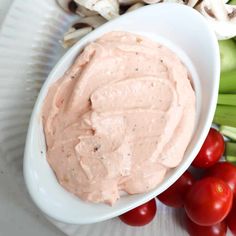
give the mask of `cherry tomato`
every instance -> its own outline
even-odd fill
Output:
[[[226,221],[229,228],[233,234],[234,235],[236,235],[236,201],[235,203],[236,199],[234,199],[233,207],[232,208],[228,216],[227,217]]]
[[[230,210],[232,206],[233,196],[232,190],[230,188],[225,182],[220,179],[213,177],[208,177],[195,182],[187,193],[185,200],[184,207],[187,214],[190,219],[195,223],[204,226],[208,226],[216,224],[220,222],[225,219]]]
[[[213,165],[220,159],[224,152],[225,146],[223,136],[216,130],[212,128],[211,128],[208,134],[206,139],[203,144],[198,154],[192,164],[192,166],[201,168],[205,168],[209,167]]]
[[[161,201],[161,202],[169,206],[179,208],[179,207],[183,207],[184,202],[184,198],[186,194],[186,193],[193,184],[195,180],[191,173],[188,171],[186,171],[178,180],[165,191],[156,197]]]
[[[210,176],[219,178],[228,184],[232,191],[233,191],[235,198],[236,196],[236,166],[228,162],[221,162],[217,163],[213,166],[206,170],[205,176]]]
[[[120,219],[125,223],[131,226],[143,226],[151,222],[154,217],[156,213],[156,204],[155,199],[152,199],[152,200],[131,210],[119,216]]]
[[[196,224],[192,221],[186,215],[186,222],[185,220],[186,226],[187,231],[190,236],[225,236],[227,231],[227,226],[225,222],[226,221],[221,222],[211,226],[201,226]]]

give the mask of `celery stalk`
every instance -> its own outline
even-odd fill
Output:
[[[224,135],[231,139],[235,140],[236,142],[236,128],[227,126],[221,126],[220,128],[220,132]]]
[[[236,143],[228,142],[226,144],[226,160],[235,164],[236,164]]]
[[[218,99],[217,103],[223,105],[229,105],[236,106],[236,94],[219,94],[218,97]]]
[[[236,93],[236,70],[232,70],[230,71],[226,71],[221,73],[221,76],[219,90],[220,93]]]
[[[228,155],[225,157],[226,161],[233,163],[232,164],[236,165],[236,156],[230,156]]]
[[[236,127],[236,106],[218,105],[217,105],[213,122],[220,125],[222,125]]]

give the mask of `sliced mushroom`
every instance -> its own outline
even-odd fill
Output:
[[[83,18],[78,21],[72,25],[72,27],[65,33],[64,38],[62,43],[63,47],[67,48],[71,46],[81,39],[83,37],[94,29],[105,23],[106,21],[104,18],[98,15],[94,16],[92,16]]]
[[[136,4],[140,3],[144,3],[143,2],[142,0],[118,0],[119,4],[120,12],[120,14],[124,14],[124,13],[128,12],[128,9]]]
[[[97,15],[99,14],[95,11],[88,10],[88,9],[80,5],[78,5],[78,7],[76,11],[76,15],[77,14],[82,17],[84,17]]]
[[[153,3],[165,2],[162,0],[144,0],[142,1],[148,4],[155,4]],[[175,1],[174,0],[174,2],[175,2]]]
[[[218,39],[222,40],[225,39],[231,38],[235,36],[236,36],[236,6],[227,4],[224,3],[224,0],[205,0],[200,3],[200,4],[196,6],[196,9],[205,17],[209,24],[215,32]]]
[[[197,5],[197,3],[201,2],[198,0],[185,0],[185,2],[184,0],[185,4],[191,7],[195,7],[193,6]]]
[[[142,0],[119,0],[119,4],[122,5],[128,5],[128,6],[138,3],[142,2]]]
[[[73,0],[56,0],[57,4],[64,10],[69,13],[76,13],[76,11],[78,7],[77,3]]]
[[[142,1],[148,4],[151,4],[163,2],[169,2],[174,3],[187,4],[185,2],[187,1],[181,0],[144,0]]]
[[[81,26],[81,28],[74,27],[70,28],[68,32],[64,35],[64,38],[62,44],[64,48],[66,48],[70,47],[78,41],[87,34],[93,30],[93,28],[91,26],[84,24],[79,26]]]
[[[126,12],[124,13],[127,13],[135,10],[144,6],[146,4],[142,3],[138,3],[134,4],[128,8]]]
[[[75,0],[76,3],[92,11],[96,11],[97,12],[106,19],[109,20],[110,20],[118,16],[119,16],[119,5],[117,0],[79,0]]]

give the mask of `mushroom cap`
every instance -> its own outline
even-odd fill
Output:
[[[236,36],[236,6],[227,4],[222,0],[205,0],[200,3],[200,4],[196,6],[196,8],[205,18],[211,27],[215,32],[218,39],[221,40],[228,39]]]
[[[119,4],[117,0],[98,0],[100,1],[94,0],[75,0],[76,3],[92,11],[95,11],[106,19],[109,20],[110,20],[118,16],[119,16]]]

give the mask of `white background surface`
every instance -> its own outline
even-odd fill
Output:
[[[22,166],[25,135],[32,106],[41,85],[60,54],[60,48],[57,40],[61,37],[63,30],[68,22],[63,14],[57,14],[58,12],[53,4],[54,0],[16,0],[17,4],[8,19],[7,23],[2,28],[4,32],[0,37],[0,138],[0,236],[61,236],[65,235],[46,219],[34,205],[27,192],[25,186],[22,173]],[[71,225],[56,224],[60,229],[71,236],[128,236],[132,235],[139,236],[185,236],[186,234],[181,228],[181,213],[159,204],[156,218],[148,226],[140,228],[134,228],[126,226],[116,219],[97,224],[80,227]],[[8,7],[13,0],[0,0],[0,25]]]
[[[10,6],[13,0],[0,0],[0,26],[2,22],[8,10],[8,9]]]
[[[43,236],[65,236],[65,234],[63,233],[47,220],[38,210],[34,205],[26,192],[22,176],[18,176],[20,172],[16,170],[17,174],[14,176],[17,183],[18,189],[13,187],[15,184],[11,185],[12,177],[12,173],[7,173],[3,170],[7,169],[2,164],[0,167],[0,232],[0,236]],[[0,28],[7,12],[13,0],[0,0]],[[16,165],[22,168],[22,160],[7,160],[5,164]],[[4,152],[0,145],[0,158],[5,160]],[[3,193],[2,190],[6,184],[10,184],[11,184],[7,187],[9,191]],[[28,196],[28,198],[22,198],[23,195]]]

